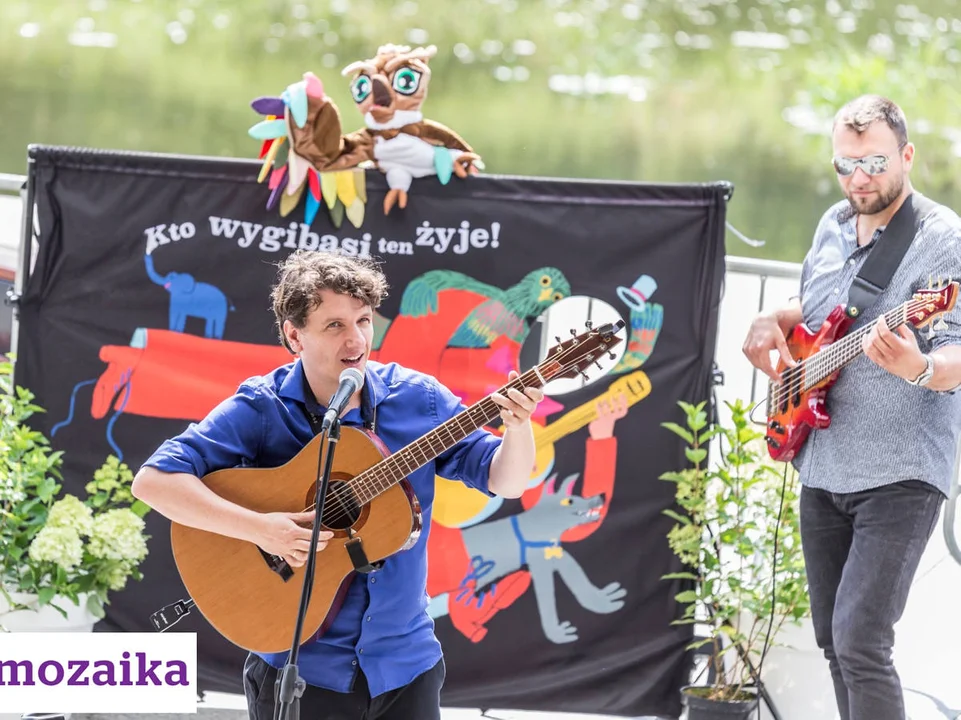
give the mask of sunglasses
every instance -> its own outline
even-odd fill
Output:
[[[859,166],[867,174],[873,176],[882,174],[887,171],[889,162],[888,156],[881,154],[877,154],[859,158],[852,158],[840,156],[836,156],[832,160],[836,173],[841,176],[851,176]]]
[[[882,154],[876,154],[860,158],[852,158],[841,156],[835,156],[832,160],[836,173],[841,176],[851,176],[859,166],[866,174],[873,176],[883,174],[888,169],[889,157]],[[903,143],[898,146],[899,151],[905,147],[906,143]]]

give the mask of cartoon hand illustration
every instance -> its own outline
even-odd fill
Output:
[[[629,407],[628,398],[621,392],[613,403],[606,399],[600,400],[597,405],[598,418],[590,423],[588,427],[590,437],[595,440],[613,437],[613,431],[616,421],[626,416]]]
[[[613,582],[603,588],[598,590],[592,597],[586,598],[582,598],[582,602],[586,608],[600,614],[606,614],[614,612],[622,608],[626,602],[622,599],[626,596],[627,592],[619,583]]]
[[[552,626],[543,628],[548,639],[555,643],[562,644],[576,641],[578,639],[577,630],[569,621],[564,621]]]

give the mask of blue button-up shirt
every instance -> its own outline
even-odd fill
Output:
[[[382,568],[367,575],[356,574],[341,608],[325,634],[300,646],[299,674],[309,684],[341,692],[350,691],[358,664],[364,672],[372,697],[405,685],[436,664],[442,655],[427,608],[427,543],[434,493],[435,474],[461,481],[488,494],[489,465],[501,439],[481,429],[407,477],[421,505],[424,529],[414,547],[387,558]],[[182,434],[166,442],[144,463],[162,471],[188,473],[200,477],[217,469],[242,466],[273,467],[285,464],[311,440],[313,432],[305,409],[321,417],[325,410],[307,392],[300,360],[265,375],[246,380],[234,395],[221,403],[201,422],[191,424]],[[364,406],[373,410],[375,433],[393,453],[465,409],[459,399],[432,377],[391,364],[367,363]],[[354,408],[342,415],[343,426],[360,426],[363,420],[361,409]],[[259,655],[269,664],[280,669],[287,659],[287,652]]]

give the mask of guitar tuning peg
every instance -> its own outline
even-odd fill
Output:
[[[562,342],[560,337],[559,335],[555,335],[555,339],[557,343],[561,343]]]
[[[570,331],[570,332],[573,338],[577,336],[577,332],[576,330],[572,328]]]
[[[608,354],[610,359],[613,360],[616,358],[616,354],[612,351],[611,350]]]
[[[943,287],[942,282],[942,278],[939,274],[938,279],[938,286],[937,284],[938,289],[941,289]]]
[[[588,380],[590,379],[588,375],[587,375],[585,371],[580,371],[581,376],[586,380]]]
[[[928,289],[933,289],[933,281],[931,273],[930,275],[929,273]]]
[[[584,322],[587,329],[592,329],[592,321],[588,320]]]
[[[594,363],[598,369],[603,369],[599,362],[600,361],[595,360]]]
[[[925,337],[929,339],[933,338],[935,335],[935,330],[933,324],[929,324],[925,333]]]
[[[933,324],[933,330],[939,331],[947,329],[947,325],[944,321],[943,316],[939,316]]]

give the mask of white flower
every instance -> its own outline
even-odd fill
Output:
[[[92,556],[105,559],[139,562],[147,556],[147,546],[142,532],[145,526],[145,522],[128,508],[110,510],[94,519],[88,549]]]
[[[130,561],[119,561],[98,571],[98,580],[107,584],[110,590],[118,591],[123,589],[126,585],[127,579],[132,569]]]
[[[0,504],[7,503],[14,505],[19,503],[27,498],[20,481],[11,475],[0,476]]]
[[[53,562],[67,570],[71,570],[80,564],[83,554],[83,546],[82,541],[76,529],[67,527],[43,527],[31,542],[28,552],[32,560],[40,562]]]
[[[60,527],[73,528],[81,535],[89,535],[92,529],[93,523],[92,511],[75,496],[68,495],[53,504],[49,511],[46,526],[56,528]]]

